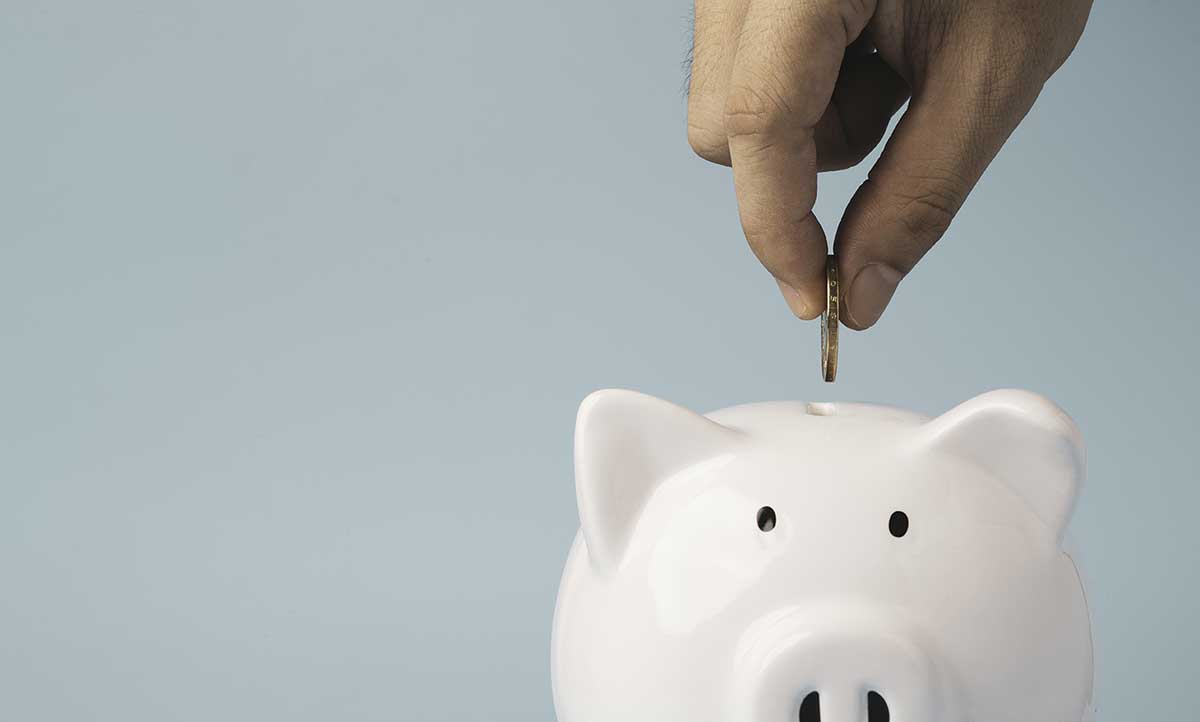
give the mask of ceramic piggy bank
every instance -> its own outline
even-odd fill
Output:
[[[1088,608],[1077,567],[1061,543],[1084,473],[1084,454],[1077,428],[1057,406],[1029,392],[996,390],[932,419],[898,409],[858,404],[780,402],[738,406],[703,416],[643,394],[613,390],[592,394],[579,410],[575,445],[578,506],[582,527],[567,562],[558,597],[552,640],[553,693],[559,722],[1080,722],[1092,715],[1093,653]]]

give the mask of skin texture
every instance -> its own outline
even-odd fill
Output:
[[[859,331],[875,324],[901,281],[943,235],[983,172],[1035,101],[1045,83],[1073,51],[1091,10],[1090,0],[695,0],[695,35],[688,107],[688,140],[698,156],[732,168],[741,224],[752,250],[777,281],[790,308],[800,319],[812,319],[824,311],[826,234],[813,213],[819,171],[845,169],[858,163],[881,141],[892,116],[909,100],[909,105],[873,168],[850,202],[837,229],[834,244],[844,291],[843,323]]]

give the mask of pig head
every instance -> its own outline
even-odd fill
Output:
[[[1072,420],[1049,401],[1024,391],[986,393],[934,419],[892,408],[857,404],[781,402],[738,406],[703,416],[641,393],[613,390],[594,393],[580,407],[576,432],[576,486],[581,529],[569,556],[559,593],[552,638],[552,684],[560,722],[1084,722],[1092,709],[1092,641],[1084,592],[1074,561],[1063,549],[1063,536],[1084,475],[1083,446]]]

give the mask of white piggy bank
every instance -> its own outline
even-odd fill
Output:
[[[579,409],[575,443],[577,495],[582,528],[568,559],[558,597],[551,648],[554,698],[559,722],[1080,722],[1092,716],[1093,654],[1088,608],[1077,568],[1061,542],[1084,472],[1084,450],[1073,422],[1051,402],[1028,392],[998,391],[982,395],[935,419],[892,408],[855,404],[763,403],[730,408],[704,416],[640,393],[612,390],[592,394]]]

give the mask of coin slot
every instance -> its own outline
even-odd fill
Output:
[[[821,722],[819,695],[817,692],[812,692],[805,697],[800,707],[798,722]]]
[[[806,404],[806,414],[812,416],[835,416],[837,411],[836,404],[825,402],[811,402]]]

